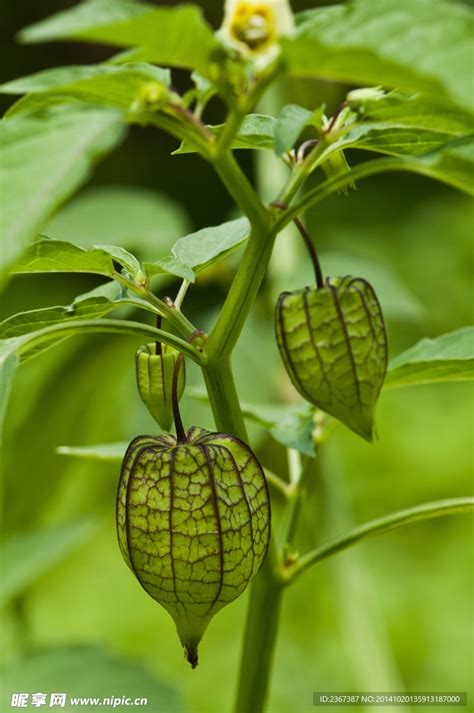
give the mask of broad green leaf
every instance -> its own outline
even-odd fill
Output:
[[[313,438],[313,432],[315,428],[313,414],[309,407],[302,405],[298,407],[287,408],[284,416],[270,428],[270,434],[276,441],[288,448],[294,449],[305,455],[311,457],[315,457],[315,450]]]
[[[22,336],[55,324],[81,319],[99,319],[118,307],[128,304],[139,306],[147,305],[146,303],[127,295],[125,290],[118,282],[110,282],[78,297],[68,306],[55,306],[19,313],[12,316],[0,323],[0,339]]]
[[[203,74],[207,73],[212,53],[219,45],[210,26],[206,23],[199,8],[192,5],[183,5],[175,8],[157,7],[127,0],[90,0],[26,28],[20,34],[20,40],[24,42],[40,42],[54,40],[75,39],[107,44],[122,47],[133,47],[144,48],[137,56],[155,63],[199,70]]]
[[[469,137],[454,139],[450,142],[437,150],[418,158],[420,168],[426,168],[432,176],[450,185],[473,195],[474,195],[474,135]],[[415,167],[416,161],[414,158],[413,164]]]
[[[128,110],[139,94],[141,88],[148,83],[155,82],[168,86],[170,82],[170,71],[143,63],[133,63],[119,66],[105,64],[64,67],[47,70],[0,85],[0,93],[9,94],[28,94],[28,97],[14,105],[8,112],[8,116],[37,107],[43,97],[47,104],[57,95],[63,100],[76,99],[92,104],[110,106]]]
[[[127,441],[107,444],[100,444],[89,446],[78,447],[70,446],[60,446],[55,450],[58,454],[67,456],[112,462],[120,462],[122,461],[129,444]]]
[[[416,128],[389,126],[382,124],[361,124],[343,134],[340,138],[329,147],[325,155],[329,157],[342,148],[353,148],[397,156],[416,156],[429,153],[442,147],[448,143],[451,138],[450,134],[441,132]]]
[[[270,116],[258,114],[249,114],[244,119],[237,135],[232,144],[232,148],[237,149],[266,149],[273,150],[274,146],[274,134],[276,122],[275,118]],[[188,141],[184,141],[176,151],[174,151],[174,155],[196,152],[197,148]],[[224,125],[208,126],[212,133],[218,136]]]
[[[221,259],[235,250],[246,240],[249,234],[249,224],[247,218],[241,218],[213,227],[205,228],[180,239],[176,242],[172,250],[172,257],[181,265],[187,266],[196,274],[215,262]],[[148,274],[152,274],[154,268],[161,267],[162,263],[146,263],[145,267]]]
[[[195,272],[187,265],[175,257],[169,256],[153,263],[145,263],[144,266],[149,277],[159,274],[164,274],[173,275],[194,283],[195,279]]]
[[[2,152],[1,186],[2,206],[0,213],[0,232],[3,242],[1,265],[3,269],[9,267],[23,250],[28,241],[38,233],[54,210],[88,178],[93,165],[99,158],[112,149],[124,138],[125,130],[122,114],[115,110],[76,105],[55,107],[34,115],[20,115],[0,122],[0,148]]]
[[[114,265],[115,261],[128,272],[138,282],[144,279],[140,263],[134,256],[123,248],[115,246],[96,246],[88,250],[66,242],[46,239],[38,241],[30,245],[18,261],[13,270],[17,273],[36,273],[51,272],[82,273],[93,273],[115,278],[119,273]]]
[[[134,251],[142,260],[155,260],[168,254],[176,239],[188,232],[189,221],[183,207],[176,203],[168,196],[157,191],[131,186],[102,186],[89,189],[72,199],[45,227],[44,232],[51,238],[81,245],[87,249],[99,243],[115,244]]]
[[[471,10],[460,3],[424,0],[351,0],[347,4],[307,11],[298,16],[298,26],[295,38],[283,40],[283,57],[288,73],[293,75],[340,81],[351,84],[373,84],[424,92],[446,100],[472,111],[474,107],[474,94],[471,89],[471,79],[469,69],[471,65],[473,26]]]
[[[45,239],[32,244],[17,262],[14,271],[18,273],[61,272],[82,272],[99,274],[117,279],[122,271],[113,263],[118,263],[129,276],[139,285],[145,282],[147,278],[157,274],[173,275],[194,282],[195,276],[191,266],[178,254],[163,259],[155,263],[146,263],[142,266],[136,257],[122,247],[110,245],[97,245],[88,250],[67,242]],[[236,232],[231,230],[223,246],[228,252],[238,246]],[[200,255],[212,250],[209,242],[203,242]],[[189,236],[178,241],[186,240],[194,236]],[[214,246],[215,252],[218,247]]]
[[[431,151],[449,142],[452,137],[465,135],[473,129],[472,116],[433,98],[420,95],[412,96],[391,92],[377,101],[366,102],[358,118],[354,117],[339,133],[328,147],[324,155],[327,159],[334,153],[346,148],[357,148],[392,155],[420,155]],[[276,121],[272,116],[258,115],[249,115],[242,126],[242,134],[238,133],[232,148],[274,149],[280,155],[293,147],[305,126],[315,123],[321,109],[311,112],[297,105],[287,105]],[[190,143],[183,143],[176,153],[189,153],[197,150]],[[217,135],[222,126],[210,126],[211,131]],[[315,130],[314,139],[319,136]]]
[[[49,529],[35,530],[16,535],[9,536],[0,543],[0,549],[2,564],[2,586],[0,590],[0,602],[3,603],[20,594],[40,576],[45,574],[94,533],[95,522],[89,518],[67,523]]]
[[[314,113],[298,105],[291,104],[284,107],[279,114],[274,130],[274,147],[276,154],[280,156],[285,153],[294,146],[301,133],[313,116]]]
[[[360,107],[358,119],[355,124],[350,118],[334,142],[327,150],[327,155],[342,148],[356,148],[399,156],[415,156],[429,153],[447,144],[453,137],[471,134],[473,126],[472,115],[445,105],[438,100],[420,95],[412,96],[404,95],[398,92],[392,92],[376,100],[366,102]]]
[[[403,94],[393,90],[378,99],[364,102],[360,109],[361,123],[375,123],[395,127],[407,127],[430,130],[447,134],[458,135],[471,132],[473,123],[472,114],[448,105],[435,97],[428,96]]]
[[[474,380],[474,327],[466,327],[433,339],[424,339],[408,350],[391,360],[388,370],[385,384],[386,388],[394,388],[404,386],[436,382]]]
[[[118,705],[124,709],[120,702],[124,699],[136,700],[145,699],[150,711],[162,711],[168,713],[187,713],[188,709],[183,703],[177,690],[169,683],[150,671],[139,662],[90,644],[73,644],[50,648],[42,648],[28,652],[22,657],[13,659],[3,668],[0,706],[5,711],[10,708],[13,693],[24,692],[29,694],[29,708],[35,708],[31,704],[31,695],[40,692],[46,693],[46,701],[44,710],[49,710],[53,693],[63,692],[67,695],[64,705],[56,703],[52,710],[58,709],[67,713],[73,713],[79,706],[72,703],[73,699],[84,699],[97,698],[100,702],[101,710],[109,713],[117,710]],[[84,711],[92,711],[96,706],[91,704],[81,706]],[[110,705],[102,702],[110,699]]]

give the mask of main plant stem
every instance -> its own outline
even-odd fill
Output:
[[[274,651],[277,638],[279,620],[283,590],[282,581],[278,578],[275,567],[276,554],[271,548],[259,573],[252,583],[250,592],[238,684],[234,713],[260,713],[264,710],[270,682]]]
[[[268,553],[260,571],[252,583],[250,591],[235,708],[235,713],[259,713],[263,712],[269,685],[274,649],[276,641],[282,595],[282,579],[278,574],[278,558],[272,541]],[[202,368],[217,428],[247,441],[247,434],[229,360],[223,359]]]
[[[231,369],[231,356],[264,277],[273,248],[275,237],[272,216],[262,204],[235,161],[228,153],[218,158],[215,167],[228,189],[251,222],[251,232],[240,264],[219,317],[206,345],[206,362],[203,366],[203,372],[217,428],[248,441],[246,429]],[[282,584],[278,572],[278,559],[272,542],[262,568],[251,584],[235,711],[239,713],[259,713],[263,711],[269,685],[273,652],[275,646],[282,593]]]

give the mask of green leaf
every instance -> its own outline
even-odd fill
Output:
[[[64,67],[51,69],[0,85],[0,93],[9,94],[30,94],[8,111],[8,116],[36,107],[44,100],[47,104],[56,96],[63,98],[81,100],[90,104],[110,106],[128,110],[139,94],[141,88],[152,81],[168,86],[170,82],[170,71],[143,63],[132,63],[120,66],[106,64]]]
[[[393,388],[411,385],[437,382],[474,380],[474,327],[466,327],[433,339],[425,338],[408,350],[390,361],[385,384],[386,388]]]
[[[121,246],[132,250],[144,260],[150,260],[165,256],[179,236],[187,234],[189,223],[185,210],[168,196],[157,191],[131,186],[111,186],[93,187],[82,193],[67,204],[46,226],[44,232],[51,238],[81,245],[87,249],[99,243],[108,243]]]
[[[172,256],[169,256],[153,263],[145,263],[144,266],[148,276],[152,277],[157,274],[166,274],[179,277],[193,283],[195,282],[195,272],[187,265],[178,259]]]
[[[0,549],[2,564],[2,586],[0,590],[0,600],[2,604],[20,594],[36,580],[39,576],[43,575],[53,568],[73,550],[78,547],[95,532],[95,522],[88,518],[66,523],[52,528],[31,531],[8,537],[1,542]]]
[[[129,444],[127,441],[107,444],[99,444],[91,446],[78,447],[70,446],[61,446],[56,449],[57,453],[65,456],[83,458],[93,460],[112,462],[122,462],[124,456]]]
[[[249,235],[249,224],[247,218],[241,218],[213,227],[205,228],[180,239],[176,242],[172,250],[172,256],[170,264],[174,264],[173,259],[180,265],[185,266],[196,274],[212,264],[223,258],[240,247]],[[145,267],[148,274],[152,274],[153,269],[162,266],[167,260],[156,263],[146,263]]]
[[[67,713],[73,713],[79,707],[71,702],[73,698],[100,699],[101,710],[109,712],[116,711],[122,699],[138,700],[145,699],[150,710],[171,713],[184,713],[188,710],[181,701],[178,691],[171,685],[135,660],[118,655],[94,645],[85,644],[59,646],[55,648],[42,648],[28,652],[25,656],[13,659],[5,666],[2,675],[1,707],[6,711],[10,708],[12,694],[21,691],[29,694],[29,706],[31,709],[31,695],[41,691],[46,692],[48,711],[54,692],[66,692],[66,702],[63,706],[56,702],[58,709]],[[92,711],[95,705],[83,705],[83,710]],[[112,702],[103,704],[107,699]]]
[[[10,266],[22,251],[29,240],[39,232],[53,211],[89,177],[92,165],[121,141],[125,134],[124,122],[121,113],[115,110],[83,106],[64,106],[51,108],[35,115],[21,115],[0,122],[0,146],[2,153],[0,231],[4,240],[0,265],[4,269]]]
[[[408,127],[435,131],[447,134],[457,135],[468,133],[472,130],[472,114],[448,105],[435,97],[425,96],[419,94],[413,95],[403,94],[396,91],[392,91],[375,100],[365,101],[359,111],[362,123],[372,122],[394,127]]]
[[[354,148],[401,156],[415,156],[427,154],[448,144],[453,137],[469,134],[472,130],[472,115],[448,106],[438,100],[420,95],[414,96],[403,95],[398,92],[392,92],[378,99],[365,102],[359,110],[356,124],[353,115],[341,130],[335,141],[329,146],[325,155],[329,156],[333,152],[345,148]]]
[[[294,449],[305,455],[311,457],[315,457],[315,450],[313,438],[314,425],[313,414],[310,409],[300,406],[299,408],[287,409],[287,413],[270,429],[270,433],[275,440],[288,448]]]
[[[474,196],[474,135],[469,137],[455,139],[436,150],[419,158],[419,162],[420,170],[424,168],[434,177]],[[415,160],[412,166],[416,166]]]
[[[97,246],[87,250],[67,242],[46,239],[38,241],[30,245],[18,261],[14,269],[15,273],[34,273],[55,272],[78,273],[93,273],[115,278],[119,275],[113,263],[118,262],[138,283],[144,278],[140,262],[130,253],[123,248],[115,246]]]
[[[219,45],[210,26],[206,23],[199,8],[192,5],[185,5],[175,8],[157,7],[127,0],[90,0],[24,29],[20,34],[20,40],[24,42],[40,42],[52,40],[75,39],[107,44],[122,47],[139,47],[145,50],[136,55],[143,59],[160,64],[195,69],[205,75],[209,70],[209,63],[212,53]]]
[[[290,74],[299,76],[333,80],[351,84],[373,84],[424,92],[446,100],[472,111],[474,107],[474,94],[471,90],[470,73],[473,31],[471,10],[460,3],[425,0],[353,0],[344,5],[307,11],[299,16],[296,37],[283,41],[283,59]]]
[[[19,313],[12,316],[0,323],[0,339],[22,336],[55,324],[77,320],[90,319],[97,319],[104,316],[113,310],[125,304],[131,304],[143,307],[146,303],[126,295],[126,291],[118,282],[110,282],[78,297],[68,306],[55,306]]]
[[[232,144],[232,148],[237,149],[274,149],[274,134],[276,122],[275,118],[270,116],[258,114],[249,114],[244,119],[240,127],[239,131]],[[184,141],[176,151],[174,151],[173,155],[192,153],[196,152],[197,148],[190,142]],[[221,124],[208,127],[213,134],[218,136],[225,125]]]
[[[274,145],[275,153],[280,156],[293,147],[305,127],[312,118],[314,113],[298,105],[291,104],[284,107],[279,114],[274,131]]]

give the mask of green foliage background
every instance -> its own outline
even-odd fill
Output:
[[[215,713],[228,709],[236,679],[246,595],[220,613],[204,637],[199,668],[192,673],[183,659],[170,616],[143,593],[122,561],[115,538],[114,510],[118,463],[84,461],[55,453],[57,446],[125,441],[154,427],[135,389],[133,361],[137,339],[113,336],[77,337],[23,367],[15,385],[4,437],[4,527],[6,535],[18,535],[11,557],[22,555],[24,565],[3,608],[4,690],[79,690],[85,695],[119,695],[129,676],[139,696],[149,696],[151,711]],[[312,711],[312,691],[468,690],[473,661],[469,630],[472,623],[472,518],[445,518],[391,534],[318,566],[286,594],[269,706],[271,713]],[[327,273],[358,273],[372,280],[385,310],[392,357],[425,335],[436,336],[472,322],[473,214],[469,199],[447,187],[416,176],[399,174],[366,180],[346,196],[335,196],[314,209],[307,218]],[[472,390],[469,385],[452,383],[383,392],[378,409],[378,440],[370,446],[341,426],[322,457],[320,480],[314,483],[300,540],[305,549],[352,525],[419,502],[466,494],[472,487]],[[177,142],[151,129],[132,128],[127,142],[98,166],[90,183],[54,217],[44,234],[57,239],[76,240],[84,246],[118,241],[146,260],[164,258],[175,240],[190,231],[232,218],[232,203],[209,166],[192,155],[169,156]],[[242,400],[257,403],[297,400],[281,366],[273,334],[272,309],[279,290],[305,286],[311,279],[311,268],[298,241],[287,234],[279,237],[268,277],[233,359]],[[74,3],[25,0],[2,9],[8,41],[2,48],[2,81],[53,66],[100,61],[111,53],[101,48],[69,43],[19,47],[10,40],[15,30]],[[91,276],[28,275],[12,278],[1,299],[2,317],[28,308],[70,303],[75,296],[101,283]],[[188,316],[203,328],[211,322],[226,293],[238,255],[233,255],[202,275],[186,300]],[[280,85],[266,101],[270,104],[299,103],[312,108],[325,100],[333,110],[345,93],[340,85],[295,80]],[[285,449],[254,426],[254,442],[265,465],[283,476],[287,469]],[[274,156],[260,155],[255,162],[244,152],[241,161],[267,195],[280,169]],[[186,425],[213,426],[208,406],[186,395],[182,409]],[[220,23],[220,2],[200,3],[215,27]],[[181,91],[187,87],[184,73],[173,71],[173,82]],[[197,368],[189,366],[190,382],[201,386]],[[211,122],[222,121],[219,105],[212,105]],[[180,283],[168,282],[162,292],[174,295]],[[295,11],[317,3],[293,2]]]

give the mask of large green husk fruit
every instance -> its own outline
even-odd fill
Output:
[[[138,436],[131,443],[123,460],[117,498],[117,530],[120,547],[125,560],[146,592],[164,607],[174,620],[188,660],[195,668],[198,658],[198,645],[210,620],[220,609],[240,595],[261,566],[267,550],[270,531],[270,504],[264,473],[256,457],[248,446],[236,438],[194,427],[187,432],[185,442],[178,442],[174,436]]]
[[[177,350],[167,345],[158,345],[161,351],[157,354],[157,346],[154,342],[140,347],[136,353],[136,379],[139,392],[142,399],[151,414],[165,432],[170,431],[173,424],[172,399],[172,387],[174,371],[179,354]],[[183,393],[185,386],[185,365],[183,361],[179,371],[177,385],[177,396],[179,401]]]
[[[304,398],[327,413],[337,418],[358,434],[370,441],[373,436],[374,409],[384,381],[387,365],[387,341],[383,318],[379,302],[371,285],[362,278],[347,277],[326,279],[323,288],[308,288],[292,293],[287,292],[280,295],[276,308],[276,333],[279,349],[287,371],[295,387]]]

